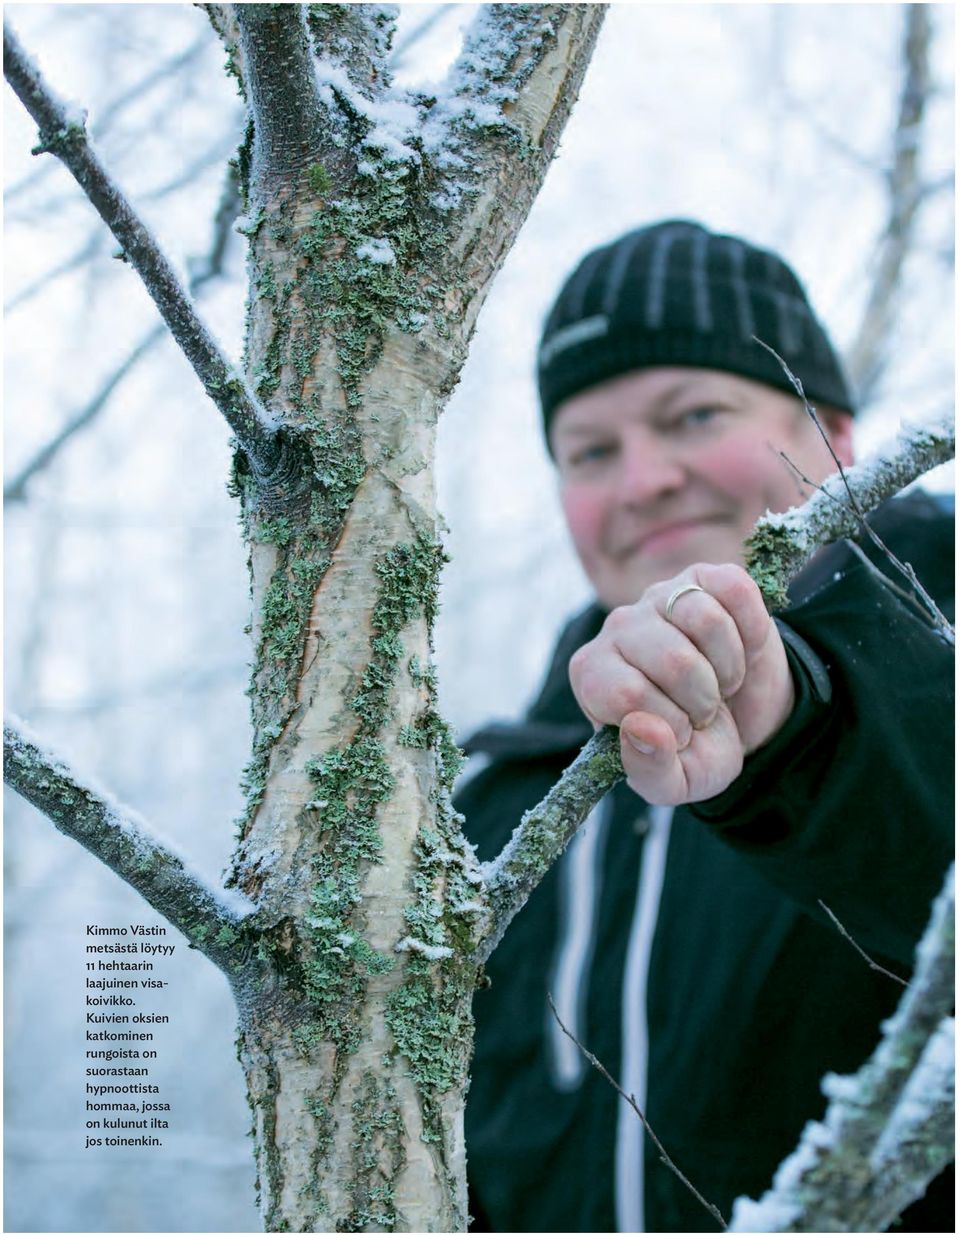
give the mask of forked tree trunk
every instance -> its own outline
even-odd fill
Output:
[[[241,1018],[239,1049],[253,1108],[261,1206],[269,1230],[466,1230],[463,1105],[472,1041],[471,1000],[479,969],[474,953],[489,919],[479,871],[448,804],[459,755],[435,709],[430,640],[442,554],[438,536],[433,469],[437,417],[459,374],[480,303],[536,192],[598,31],[600,13],[592,6],[495,6],[486,11],[468,41],[447,98],[397,100],[385,92],[388,20],[377,6],[312,6],[305,25],[298,6],[264,5],[213,14],[233,51],[251,105],[246,226],[251,241],[246,377],[280,424],[291,466],[264,482],[238,457],[237,483],[249,538],[256,663],[252,691],[254,754],[247,772],[249,803],[236,855],[234,881],[256,904],[257,959],[236,982]]]

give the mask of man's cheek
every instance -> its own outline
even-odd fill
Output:
[[[776,454],[773,447],[765,443],[758,444],[751,440],[731,440],[715,447],[711,454],[708,468],[704,467],[702,471],[716,490],[730,498],[735,505],[746,511],[763,512],[788,470],[787,465]]]
[[[602,538],[605,510],[605,502],[594,493],[578,486],[567,486],[561,492],[561,504],[570,533],[575,545],[580,552],[592,553],[598,551]]]

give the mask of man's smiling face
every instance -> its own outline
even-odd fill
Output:
[[[837,468],[825,444],[796,398],[759,383],[726,372],[704,369],[666,367],[645,369],[614,378],[568,399],[556,411],[550,429],[550,444],[557,465],[563,509],[577,552],[602,605],[609,609],[636,601],[648,586],[697,562],[743,564],[742,542],[765,510],[779,512],[804,502],[812,490],[797,473],[816,485]],[[844,467],[852,463],[851,416],[823,409],[819,419]]]

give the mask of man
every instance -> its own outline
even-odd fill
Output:
[[[634,1095],[669,1154],[705,1198],[728,1216],[736,1195],[761,1195],[808,1120],[823,1115],[822,1076],[855,1071],[877,1043],[879,1022],[895,1008],[901,988],[866,964],[822,911],[821,900],[876,959],[906,976],[953,844],[951,651],[901,587],[891,586],[864,552],[846,542],[821,551],[791,589],[791,605],[773,621],[743,567],[742,542],[760,514],[798,504],[837,465],[764,340],[802,381],[837,460],[850,464],[853,402],[837,358],[795,275],[778,256],[688,222],[673,221],[642,229],[588,255],[564,285],[546,323],[538,361],[541,402],[567,524],[598,601],[566,626],[541,693],[522,724],[490,726],[467,744],[491,760],[457,798],[482,859],[495,855],[525,810],[541,799],[597,724],[618,724],[627,782],[608,794],[512,925],[488,965],[490,986],[476,997],[477,1047],[466,1119],[474,1228],[502,1231],[711,1231],[717,1224],[660,1157],[635,1115],[563,1034],[546,1005],[551,992],[564,1023]],[[952,594],[952,520],[932,498],[916,495],[886,504],[874,524],[945,605]],[[907,1216],[901,1229],[952,1230],[950,1190],[941,1183]]]

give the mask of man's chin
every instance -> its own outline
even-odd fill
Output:
[[[742,565],[744,561],[741,543],[728,537],[721,538],[705,536],[676,549],[655,554],[636,553],[623,560],[605,563],[602,573],[592,579],[600,602],[608,609],[635,603],[649,587],[656,583],[672,578],[697,563],[722,564],[732,562]]]

